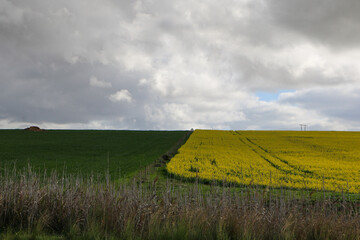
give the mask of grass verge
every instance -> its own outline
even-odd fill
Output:
[[[346,199],[339,201],[331,198],[323,199],[299,198],[284,190],[284,194],[271,196],[269,191],[257,191],[250,186],[238,192],[227,186],[210,186],[210,191],[204,191],[202,184],[194,183],[185,189],[175,186],[172,179],[168,179],[160,191],[158,181],[143,182],[136,178],[129,184],[118,183],[96,180],[103,178],[93,176],[89,178],[62,176],[56,173],[39,175],[30,169],[19,171],[8,171],[4,169],[0,175],[0,230],[3,238],[26,239],[40,239],[49,235],[55,239],[356,239],[360,239],[360,202]]]

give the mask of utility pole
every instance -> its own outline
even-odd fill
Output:
[[[301,131],[306,131],[307,129],[306,130],[307,126],[306,124],[299,124],[301,129]]]

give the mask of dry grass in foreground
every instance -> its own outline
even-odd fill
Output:
[[[131,183],[116,184],[108,179],[104,183],[93,177],[86,179],[79,177],[60,177],[54,173],[49,175],[43,174],[39,175],[29,170],[19,172],[4,170],[0,175],[0,237],[12,238],[10,233],[20,232],[35,239],[37,235],[55,236],[60,239],[355,239],[360,239],[360,209],[359,202],[353,200],[328,198],[322,199],[300,198],[287,194],[286,190],[275,196],[263,189],[255,190],[250,187],[240,191],[234,191],[229,187],[212,186],[208,192],[195,183],[191,189],[182,189],[174,186],[169,179],[164,188],[158,188],[156,180],[142,185],[135,180]]]

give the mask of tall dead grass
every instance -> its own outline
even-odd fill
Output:
[[[113,183],[108,175],[104,181],[92,176],[87,178],[61,175],[55,173],[38,175],[29,168],[20,172],[4,170],[0,175],[0,232],[26,232],[24,233],[58,235],[67,238],[102,239],[109,238],[132,239],[355,239],[360,239],[360,208],[359,201],[342,198],[321,198],[301,197],[293,195],[285,189],[275,195],[265,189],[255,189],[251,187],[238,190],[223,186],[211,186],[211,189],[206,191],[196,183],[191,188],[181,189],[168,181],[163,188],[157,188],[157,181],[142,183],[135,179],[130,183]]]

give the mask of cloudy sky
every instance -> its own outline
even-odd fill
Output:
[[[43,128],[98,129],[179,129],[202,128],[225,129],[281,129],[298,130],[300,123],[308,125],[311,130],[360,130],[360,0],[339,0],[201,0],[197,1],[183,0],[63,0],[0,0],[0,128],[23,128],[30,125],[38,125]]]

